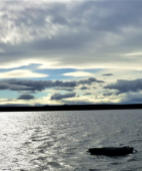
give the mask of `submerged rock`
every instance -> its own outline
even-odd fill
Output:
[[[126,155],[131,154],[134,152],[134,148],[133,147],[125,146],[123,147],[109,147],[95,148],[91,148],[87,151],[92,155],[99,155],[114,156],[122,156]]]

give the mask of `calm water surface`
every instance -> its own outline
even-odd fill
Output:
[[[109,111],[87,111],[43,112],[30,112],[0,113],[0,171],[66,171],[142,171],[142,110],[111,110]],[[124,145],[129,145],[134,147],[138,152],[127,156],[114,158],[101,156],[99,157],[91,156],[86,152],[88,148],[107,146],[121,146]]]

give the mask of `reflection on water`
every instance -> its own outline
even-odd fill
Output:
[[[129,170],[142,170],[142,124],[142,110],[137,110],[125,111],[84,111],[62,112],[28,112],[6,113],[0,113],[0,170],[11,171],[57,171],[103,171],[110,170],[108,171]],[[134,146],[138,151],[137,153],[124,157],[112,158],[103,156],[99,157],[91,156],[86,152],[88,148],[103,146],[120,146],[122,145],[127,145]]]

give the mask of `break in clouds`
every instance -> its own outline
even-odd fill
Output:
[[[9,0],[0,2],[0,104],[33,104],[74,104],[103,103],[137,103],[141,102],[142,88],[142,52],[141,48],[142,40],[142,2],[138,0],[129,0],[125,1],[117,0],[42,0],[39,1],[35,0]]]

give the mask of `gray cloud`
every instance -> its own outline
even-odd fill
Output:
[[[113,76],[113,74],[111,73],[105,73],[107,74],[103,74],[103,76]]]
[[[85,86],[84,86],[79,89],[83,90],[87,90],[89,88]]]
[[[125,93],[130,91],[131,92],[136,92],[142,90],[142,79],[137,79],[135,80],[119,80],[115,83],[105,86],[105,88],[110,89],[114,89],[118,90],[118,93]]]
[[[43,81],[39,80],[41,81],[27,80],[2,80],[4,81],[0,81],[0,89],[3,90],[10,89],[8,90],[21,91],[41,91],[47,88],[60,87],[75,87],[77,85],[75,81],[49,81],[51,80],[47,81]]]
[[[18,79],[4,80],[0,80],[0,90],[5,90],[22,91],[40,91],[44,90],[48,88],[56,88],[54,87],[65,89],[72,88],[70,89],[77,87],[75,86],[81,85],[93,83],[98,83],[103,82],[103,81],[95,79],[96,78],[89,78],[87,79],[81,80],[77,81],[79,80],[73,81],[75,80],[70,81],[66,81],[54,80],[56,81],[49,80],[45,81],[47,80],[42,81],[40,80],[22,80]]]
[[[70,93],[64,94],[56,93],[51,96],[51,100],[60,100],[68,98],[75,97],[76,95],[76,93]]]
[[[30,100],[34,99],[34,96],[32,95],[26,94],[22,94],[24,95],[21,95],[17,98],[20,99],[26,100]]]
[[[104,81],[100,80],[95,79],[97,78],[91,77],[90,78],[78,81],[79,84],[90,84],[95,82],[98,83],[104,83]]]
[[[128,63],[132,64],[138,64],[142,62],[142,58],[125,58],[123,54],[133,51],[141,51],[142,37],[142,31],[138,28],[142,28],[142,23],[141,19],[142,13],[142,2],[140,1],[119,1],[82,1],[65,4],[66,3],[40,3],[28,2],[23,0],[19,1],[14,0],[11,4],[10,1],[0,2],[0,26],[1,30],[0,37],[0,62],[3,63],[25,59],[35,59],[39,57],[47,61],[50,59],[55,59],[60,61],[62,65],[66,64],[79,66],[81,62],[85,67],[87,63],[94,64],[106,64],[115,63],[117,67],[121,61],[124,65]],[[7,27],[7,22],[10,25]]]
[[[115,92],[104,92],[103,95],[106,96],[110,96],[115,95]]]

